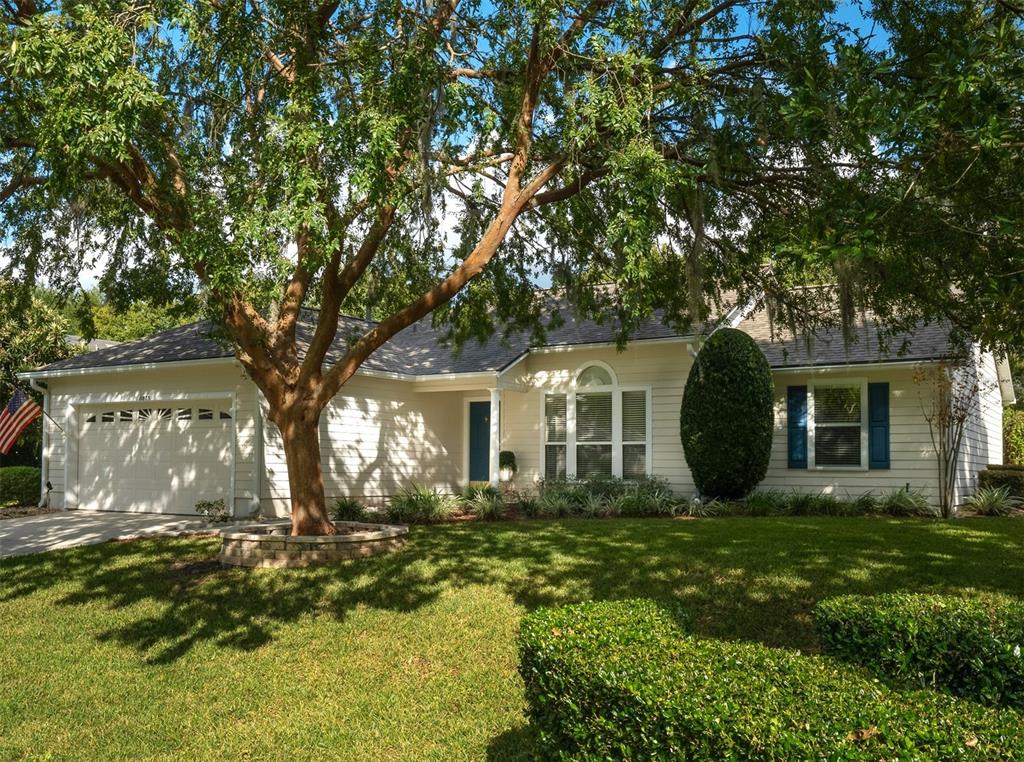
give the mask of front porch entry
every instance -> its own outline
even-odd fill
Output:
[[[463,424],[463,464],[462,479],[466,482],[487,482],[494,486],[499,485],[499,455],[501,447],[501,403],[501,389],[493,388],[488,390],[488,397],[468,396],[465,402]]]
[[[484,482],[490,479],[490,412],[491,402],[487,401],[469,401],[468,447],[469,459],[469,482]]]

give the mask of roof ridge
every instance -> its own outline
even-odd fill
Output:
[[[339,317],[345,318],[373,325],[378,325],[380,321],[377,321],[352,315],[345,313],[339,312]],[[323,308],[307,307],[305,306],[299,309],[302,312],[320,313]]]

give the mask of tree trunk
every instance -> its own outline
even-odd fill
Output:
[[[297,411],[293,414],[284,416],[278,425],[282,435],[290,488],[291,501],[292,535],[331,535],[337,532],[327,513],[319,441],[319,414],[306,411]]]

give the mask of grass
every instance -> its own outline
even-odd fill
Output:
[[[0,561],[0,758],[202,758],[511,759],[529,757],[529,735],[516,665],[515,634],[521,614],[540,605],[589,599],[643,596],[677,600],[692,612],[698,634],[815,651],[810,612],[817,599],[837,594],[897,591],[1024,593],[1024,522],[1013,519],[982,519],[951,522],[873,519],[738,519],[483,523],[414,528],[409,546],[397,554],[309,570],[245,572],[218,568],[213,539],[146,541],[105,545]]]

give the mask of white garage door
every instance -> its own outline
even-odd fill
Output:
[[[184,514],[195,514],[195,503],[200,500],[229,499],[232,458],[232,421],[227,401],[196,403],[158,403],[100,407],[82,411],[79,449],[79,505],[81,509]]]

